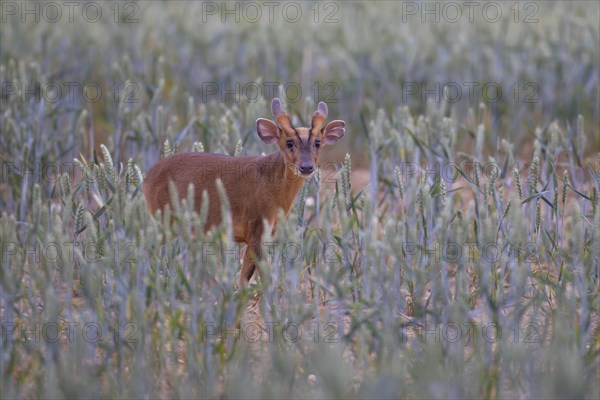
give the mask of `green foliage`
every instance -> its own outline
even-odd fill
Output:
[[[311,29],[287,24],[221,24],[219,18],[203,24],[190,17],[202,3],[188,2],[166,8],[152,2],[139,2],[139,26],[73,23],[60,29],[47,23],[1,24],[0,80],[33,85],[63,74],[65,80],[121,82],[117,100],[108,95],[94,105],[79,98],[73,102],[29,101],[3,94],[0,121],[3,167],[0,194],[0,239],[1,397],[231,398],[448,398],[597,398],[600,393],[600,255],[599,160],[585,153],[598,140],[591,129],[598,125],[597,67],[597,16],[578,5],[545,4],[540,25],[505,28],[500,24],[443,25],[425,34],[412,23],[398,24],[394,1],[376,7],[355,1],[339,20],[358,14],[360,21]],[[171,190],[174,206],[155,217],[149,215],[142,192],[143,174],[157,160],[182,150],[251,156],[270,151],[255,137],[255,119],[266,116],[268,100],[202,101],[202,82],[295,81],[298,73],[315,82],[334,81],[341,89],[338,105],[330,104],[330,116],[347,120],[350,152],[340,151],[335,171],[323,167],[305,184],[287,220],[281,214],[277,231],[265,230],[263,241],[268,256],[259,264],[267,280],[237,291],[241,249],[234,243],[231,218],[205,233],[209,199],[205,191],[200,212],[195,211],[193,190],[182,200]],[[481,81],[495,71],[494,79],[509,84],[514,77],[539,83],[542,106],[507,102],[470,107],[442,102],[403,104],[402,81]],[[295,119],[308,121],[316,99],[305,99],[305,108],[284,98]],[[353,187],[353,174],[362,172],[371,177],[367,187]],[[219,184],[222,212],[229,217],[231,208]],[[131,86],[139,89],[137,103],[126,102]],[[383,41],[382,51],[373,46],[373,37]],[[491,175],[486,165],[497,166],[497,175]],[[78,60],[74,69],[64,60]]]

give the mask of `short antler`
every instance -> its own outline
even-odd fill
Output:
[[[320,131],[324,127],[326,118],[328,114],[328,110],[327,105],[323,102],[319,102],[317,109],[313,115],[311,126],[312,130]]]
[[[272,112],[275,117],[277,117],[283,113],[282,108],[281,102],[279,98],[274,98],[272,101]]]
[[[278,98],[274,98],[272,101],[272,112],[276,120],[278,125],[285,130],[294,132],[294,129],[289,116],[282,108],[281,100]]]

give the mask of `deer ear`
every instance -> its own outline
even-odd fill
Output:
[[[269,144],[277,144],[279,140],[280,134],[279,129],[273,121],[263,118],[259,118],[256,122],[257,130],[258,134],[264,143]]]
[[[328,123],[324,129],[323,134],[324,145],[330,145],[334,144],[345,135],[345,122],[341,120],[335,120]]]

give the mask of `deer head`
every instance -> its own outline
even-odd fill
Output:
[[[327,105],[321,101],[313,115],[310,128],[304,127],[294,127],[288,114],[282,109],[281,102],[277,97],[272,100],[272,112],[277,122],[262,118],[256,120],[258,136],[267,144],[277,144],[283,156],[286,167],[293,171],[296,175],[308,178],[312,175],[318,165],[321,146],[334,144],[345,135],[345,122],[341,120],[334,120],[325,125],[328,112]]]

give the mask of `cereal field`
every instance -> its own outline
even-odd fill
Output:
[[[600,30],[600,5],[593,1],[450,2],[358,1],[291,2],[233,1],[5,1],[0,1],[0,320],[0,396],[4,398],[596,398],[600,397]],[[206,210],[195,210],[191,193],[159,217],[150,214],[141,188],[149,168],[162,158],[185,151],[218,153],[238,157],[279,151],[259,140],[255,119],[271,118],[270,101],[280,97],[295,126],[308,126],[319,101],[327,103],[330,118],[346,121],[346,136],[322,151],[319,169],[303,185],[287,218],[280,212],[277,230],[262,235],[264,255],[258,266],[268,279],[253,279],[249,287],[237,287],[245,247],[235,242],[231,217],[205,233]],[[252,179],[232,173],[241,191],[253,191]],[[219,204],[225,216],[231,215],[226,197]]]

